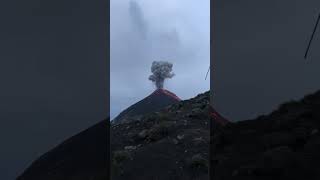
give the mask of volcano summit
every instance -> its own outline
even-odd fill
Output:
[[[164,86],[165,79],[169,79],[176,75],[172,72],[173,64],[166,61],[154,61],[151,67],[151,71],[152,75],[149,76],[149,80],[155,83],[156,89],[153,93],[142,100],[131,106],[119,114],[112,122],[112,123],[116,124],[123,123],[136,120],[139,120],[142,115],[157,111],[167,106],[181,101],[181,99],[173,93],[163,88]]]
[[[160,110],[165,107],[169,105],[174,104],[182,100],[178,97],[178,96],[171,92],[162,88],[160,88],[156,90],[151,94],[145,98],[138,102],[134,104],[119,114],[112,122],[116,124],[128,122],[134,120],[138,120],[142,115]]]

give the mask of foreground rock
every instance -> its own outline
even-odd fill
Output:
[[[116,124],[111,126],[111,147],[112,153],[111,158],[112,166],[111,170],[112,176],[112,180],[151,180],[155,179],[162,180],[168,180],[172,179],[179,180],[208,180],[210,129],[209,98],[209,92],[208,92],[186,101],[182,101],[167,107],[160,111],[144,115],[139,121],[128,121],[129,123]]]
[[[271,179],[275,180],[282,179],[299,180],[303,179],[314,180],[320,179],[320,136],[319,132],[320,126],[320,91],[312,95],[307,96],[299,102],[294,101],[281,105],[280,108],[269,115],[259,117],[256,119],[229,124],[223,128],[217,129],[214,133],[212,141],[211,158],[212,168],[214,172],[213,178],[216,180],[260,180]]]

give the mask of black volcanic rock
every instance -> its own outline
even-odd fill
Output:
[[[108,151],[107,147],[109,139],[109,119],[102,122],[69,139],[42,156],[31,165],[17,180],[102,180],[109,179],[109,162],[111,162],[112,180],[120,180],[124,179],[137,180],[163,179],[190,180],[195,179],[204,180],[208,180],[209,141],[210,143],[210,124],[220,128],[227,121],[209,106],[209,91],[189,100],[182,101],[173,94],[164,90],[153,92],[152,97],[163,97],[171,99],[174,103],[159,110],[142,115],[139,121],[129,119],[126,123],[112,124],[110,128],[112,159],[108,160]]]
[[[283,104],[275,111],[268,115],[261,116],[253,120],[242,121],[235,123],[229,123],[209,106],[209,92],[201,94],[194,98],[170,105],[156,112],[144,114],[139,121],[130,120],[126,123],[112,124],[110,128],[111,144],[111,162],[112,180],[145,180],[154,179],[165,180],[169,179],[182,180],[208,180],[209,152],[209,144],[211,140],[210,165],[214,173],[210,177],[216,180],[281,180],[285,179],[296,180],[306,179],[311,180],[320,180],[320,91],[299,100]],[[108,119],[71,138],[47,153],[34,162],[17,180],[100,180],[108,179],[108,170],[107,150],[109,121]]]
[[[282,104],[279,109],[268,115],[261,116],[253,120],[247,120],[229,124],[214,131],[212,140],[211,157],[211,167],[214,173],[211,177],[216,180],[264,180],[268,179],[279,180],[289,179],[294,180],[308,179],[309,180],[320,180],[320,132],[320,91],[306,97],[299,101],[294,101]]]
[[[110,120],[106,119],[90,128],[70,138],[52,150],[48,152],[32,163],[32,164],[22,175],[17,178],[17,180],[103,180],[108,179],[109,169],[108,156],[107,151],[109,139],[108,137]]]
[[[128,108],[119,114],[112,122],[116,124],[121,123],[127,122],[130,120],[135,120],[145,114],[157,111],[169,105],[174,104],[180,101],[180,98],[178,97],[173,93],[167,90],[163,89],[157,89],[150,95],[138,102]]]
[[[195,179],[202,180],[208,180],[210,130],[211,118],[209,111],[209,91],[189,100],[182,101],[168,106],[159,111],[143,115],[139,121],[130,120],[126,123],[116,124],[111,125],[111,168],[112,180],[148,180],[152,179],[167,180],[173,179],[180,180],[191,180]]]

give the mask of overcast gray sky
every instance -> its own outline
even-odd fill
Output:
[[[242,120],[256,117],[257,115],[268,113],[277,108],[279,104],[289,100],[302,98],[305,94],[313,92],[320,89],[319,76],[320,78],[320,29],[319,27],[311,48],[310,55],[306,62],[303,58],[306,47],[315,23],[317,17],[320,11],[320,0],[269,0],[265,1],[249,0],[235,1],[237,0],[215,0],[212,11],[214,14],[213,18],[214,26],[214,41],[213,57],[215,69],[213,76],[214,89],[215,93],[214,100],[214,104],[217,110],[232,120]]]
[[[173,63],[173,70],[176,76],[165,82],[165,88],[175,93],[183,99],[188,99],[208,90],[210,85],[210,79],[204,80],[207,69],[210,63],[210,1],[208,0],[135,0],[111,0],[111,20],[110,25],[111,65],[110,69],[111,77],[111,99],[110,103],[111,109],[111,119],[126,108],[136,102],[142,99],[154,91],[155,87],[147,78],[151,73],[151,67],[152,61],[166,60]]]

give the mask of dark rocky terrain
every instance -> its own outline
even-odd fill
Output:
[[[111,167],[112,180],[168,180],[172,179],[179,180],[204,180],[209,178],[208,168],[210,159],[210,167],[213,171],[210,179],[221,180],[281,180],[285,179],[296,180],[320,180],[320,91],[313,94],[306,96],[300,101],[293,101],[282,104],[277,110],[268,115],[261,116],[256,119],[230,123],[212,109],[209,105],[209,91],[192,99],[175,103],[155,112],[148,113],[123,123],[110,125],[111,157],[110,163]],[[34,162],[17,180],[100,180],[109,178],[108,173],[107,146],[108,140],[109,119],[108,119],[71,138],[47,153]],[[211,140],[211,151],[209,151],[209,144]]]
[[[209,91],[190,100],[182,101],[173,94],[162,91],[155,91],[151,96],[171,96],[175,99],[174,103],[156,112],[152,112],[137,116],[132,116],[133,118],[118,124],[111,124],[110,131],[110,139],[108,137],[110,124],[108,119],[72,137],[42,156],[33,163],[17,180],[104,180],[109,179],[109,161],[111,165],[112,179],[115,180],[127,179],[134,180],[161,180],[174,179],[179,180],[204,179],[208,179],[208,173],[210,126],[211,118],[214,117],[215,124],[219,124],[226,121],[218,113],[209,109]],[[111,158],[110,162],[107,155],[108,151],[107,147],[109,140],[111,140]],[[162,99],[158,99],[152,102],[158,102]]]
[[[210,124],[211,117],[209,111],[209,91],[189,100],[184,101],[168,106],[160,111],[146,114],[139,119],[126,123],[111,125],[111,166],[112,180],[168,180],[172,179],[179,180],[206,180],[210,177],[208,172],[209,160]]]
[[[90,128],[70,138],[52,150],[48,152],[32,163],[32,164],[22,175],[17,178],[17,180],[104,180],[108,179],[109,171],[108,147],[109,141],[108,137],[110,120],[106,119]]]
[[[221,180],[282,180],[286,179],[295,180],[320,180],[320,174],[320,91],[305,97],[299,101],[292,101],[281,105],[279,109],[268,115],[261,116],[253,120],[248,120],[235,123],[230,123],[222,128],[215,128],[213,132],[211,151],[211,159],[213,174],[210,179]]]

